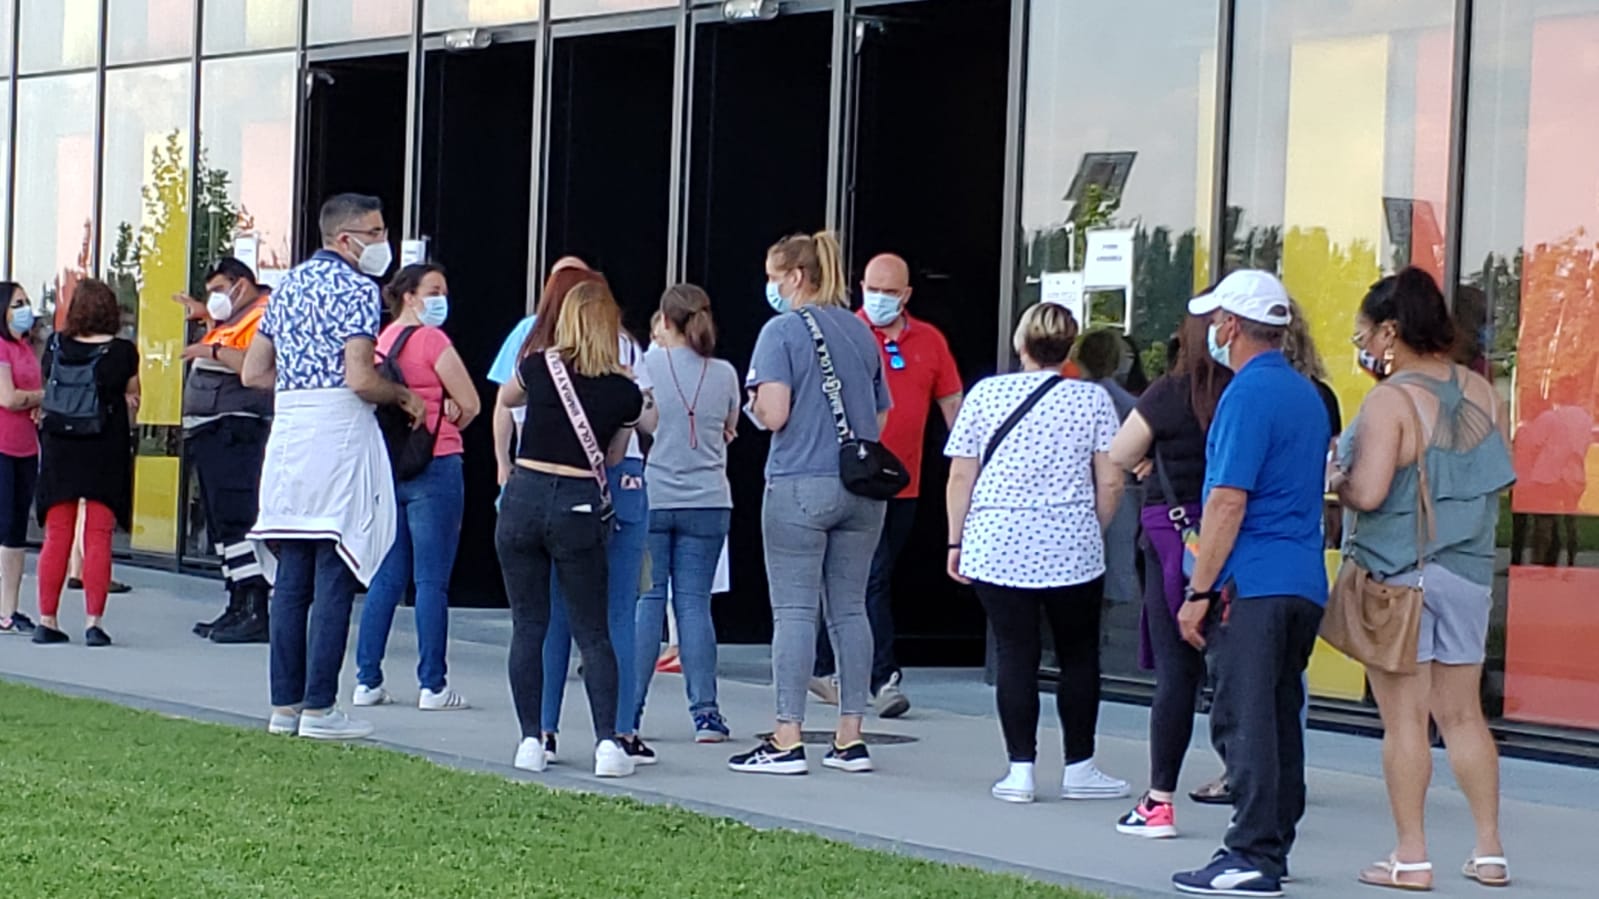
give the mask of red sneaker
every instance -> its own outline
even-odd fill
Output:
[[[1154,802],[1146,792],[1134,808],[1120,819],[1116,825],[1118,832],[1148,838],[1171,838],[1177,836],[1173,805],[1168,802]]]

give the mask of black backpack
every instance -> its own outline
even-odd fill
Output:
[[[422,426],[413,428],[409,417],[400,406],[388,405],[378,407],[376,414],[389,456],[395,477],[402,481],[409,480],[421,474],[432,460],[439,427],[442,421],[443,405],[441,401],[438,420],[431,431],[424,422]],[[397,360],[409,339],[418,330],[417,326],[408,326],[401,332],[377,366],[378,373],[387,380],[402,386],[407,385]]]
[[[62,358],[59,335],[51,336],[48,348],[51,358],[50,371],[41,405],[41,426],[44,433],[62,436],[93,437],[104,432],[109,411],[101,396],[97,378],[98,363],[107,353],[112,343],[101,344],[86,358],[71,360]]]

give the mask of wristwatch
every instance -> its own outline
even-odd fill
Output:
[[[210,353],[212,361],[219,360],[219,344],[212,344]]]
[[[1185,602],[1206,602],[1218,600],[1221,595],[1220,591],[1214,587],[1209,590],[1203,591],[1196,591],[1190,586],[1185,588],[1184,598]]]

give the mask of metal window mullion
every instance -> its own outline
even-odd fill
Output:
[[[411,26],[407,55],[406,133],[404,156],[402,208],[402,239],[415,237],[419,207],[419,180],[418,176],[420,120],[422,98],[423,56],[422,52],[423,28],[423,0],[413,0]]]
[[[833,25],[832,32],[832,60],[830,75],[830,110],[828,126],[825,227],[836,233],[841,226],[841,195],[843,176],[843,144],[846,128],[845,114],[846,96],[850,84],[851,42],[849,0],[835,0],[832,4]]]
[[[1472,0],[1456,0],[1448,168],[1448,180],[1446,188],[1446,215],[1444,241],[1443,291],[1449,308],[1453,311],[1457,289],[1461,276],[1464,212],[1463,204],[1467,156],[1466,129],[1468,125],[1473,6]]]
[[[527,266],[527,280],[523,314],[530,314],[534,311],[541,286],[546,228],[545,204],[547,179],[545,175],[549,126],[546,96],[550,80],[551,52],[551,0],[540,0],[539,35],[535,43],[534,83],[531,116],[533,133],[531,142]]]
[[[1012,0],[1006,121],[1006,144],[1002,196],[1001,256],[998,310],[998,337],[995,349],[996,367],[1001,373],[1009,369],[1012,352],[1010,337],[1016,310],[1017,275],[1019,266],[1021,168],[1024,160],[1025,101],[1029,18],[1029,0]]]
[[[93,129],[93,145],[96,149],[92,165],[92,209],[90,215],[89,256],[88,275],[98,276],[100,272],[102,206],[104,201],[105,110],[106,66],[108,39],[107,29],[109,0],[99,0],[97,44],[95,114]]]
[[[1228,200],[1229,159],[1231,134],[1232,84],[1235,44],[1236,0],[1220,0],[1217,37],[1215,116],[1213,124],[1213,154],[1210,219],[1211,237],[1210,281],[1214,283],[1221,278],[1225,269],[1227,250],[1225,235]]]
[[[671,116],[670,159],[668,194],[667,252],[665,283],[674,284],[685,279],[682,270],[686,192],[683,188],[687,169],[686,142],[689,126],[687,119],[689,108],[687,93],[692,90],[692,74],[688,69],[690,59],[689,44],[692,29],[691,0],[680,0],[674,28],[673,87]]]
[[[18,64],[21,0],[9,0],[12,9],[10,34],[3,37],[10,43],[10,62],[7,72],[8,77],[7,90],[9,97],[8,113],[5,125],[7,138],[6,145],[5,174],[6,202],[3,214],[5,229],[3,244],[0,248],[0,270],[9,279],[12,275],[12,248],[14,239],[17,139]]]
[[[297,248],[303,246],[308,188],[305,169],[308,161],[306,116],[309,96],[307,37],[308,0],[301,0],[297,5],[296,48],[296,77],[293,131],[293,210],[289,240],[291,264]]]
[[[191,54],[191,99],[188,158],[189,222],[185,239],[187,249],[185,272],[187,289],[193,290],[196,286],[187,282],[187,274],[193,271],[193,258],[198,249],[193,240],[196,212],[201,199],[199,188],[201,108],[202,91],[201,86],[201,42],[203,38],[204,0],[194,0],[193,48]],[[187,454],[183,450],[184,434],[179,430],[177,523],[171,568],[175,572],[182,572],[186,554],[191,493]],[[186,378],[186,372],[180,367],[179,372],[180,378]]]

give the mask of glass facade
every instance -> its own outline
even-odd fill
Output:
[[[1125,329],[1153,377],[1189,294],[1234,267],[1276,270],[1302,306],[1347,422],[1368,390],[1347,341],[1357,300],[1379,275],[1416,264],[1439,276],[1466,334],[1460,360],[1490,374],[1511,408],[1519,483],[1505,504],[1484,697],[1502,730],[1561,740],[1599,741],[1599,657],[1587,649],[1599,620],[1589,591],[1599,587],[1599,199],[1593,97],[1599,84],[1599,0],[1125,0],[908,0],[879,16],[879,5],[838,0],[785,4],[777,23],[723,24],[716,4],[691,0],[335,0],[6,0],[0,3],[0,198],[0,265],[48,315],[82,276],[112,282],[144,359],[133,553],[203,561],[210,551],[181,459],[179,351],[189,334],[171,294],[196,289],[205,267],[221,253],[250,254],[268,284],[313,242],[308,212],[323,181],[385,194],[393,227],[424,222],[447,264],[493,272],[507,251],[476,256],[472,228],[491,227],[518,248],[513,286],[485,281],[451,325],[465,358],[492,354],[504,328],[527,308],[520,284],[557,252],[584,252],[625,281],[603,226],[574,248],[572,210],[613,209],[602,170],[582,191],[558,182],[564,109],[590,108],[597,83],[628,97],[639,60],[564,41],[656,23],[649,121],[597,122],[599,145],[665,148],[647,169],[670,278],[696,275],[705,235],[747,238],[754,254],[781,230],[849,229],[861,156],[854,114],[895,100],[853,68],[834,86],[829,63],[850,52],[915,53],[917,10],[990,18],[1012,34],[985,71],[1010,104],[992,151],[1006,188],[980,200],[1005,216],[986,248],[1004,270],[990,301],[1002,344],[1019,307],[1045,299],[1073,304],[1088,323]],[[733,170],[700,165],[736,109],[772,110],[777,50],[792,53],[814,88],[802,107],[816,126],[775,156],[726,151]],[[730,333],[758,326],[759,264],[744,271],[741,250],[716,275]],[[1312,664],[1311,688],[1321,701],[1368,708],[1360,669],[1323,647]],[[1104,662],[1107,675],[1135,680],[1136,597],[1112,597]],[[486,154],[470,104],[497,84],[522,93],[493,114],[520,137]],[[726,191],[740,175],[764,186],[775,168],[807,174],[779,224],[771,196]],[[517,187],[494,205],[474,202],[484,176],[439,161],[466,158],[516,169]],[[488,50],[444,49],[440,31],[499,27]],[[648,308],[660,262],[652,255],[625,301]],[[470,516],[490,520],[491,485],[469,485]],[[563,20],[545,57],[533,45],[540,19]],[[968,376],[992,369],[995,358],[963,350]],[[727,201],[707,214],[703,199],[713,173]],[[329,163],[317,142],[357,148]],[[418,104],[404,103],[410,83],[424,85]],[[918,279],[948,278],[924,261]],[[916,216],[895,227],[936,227]]]

